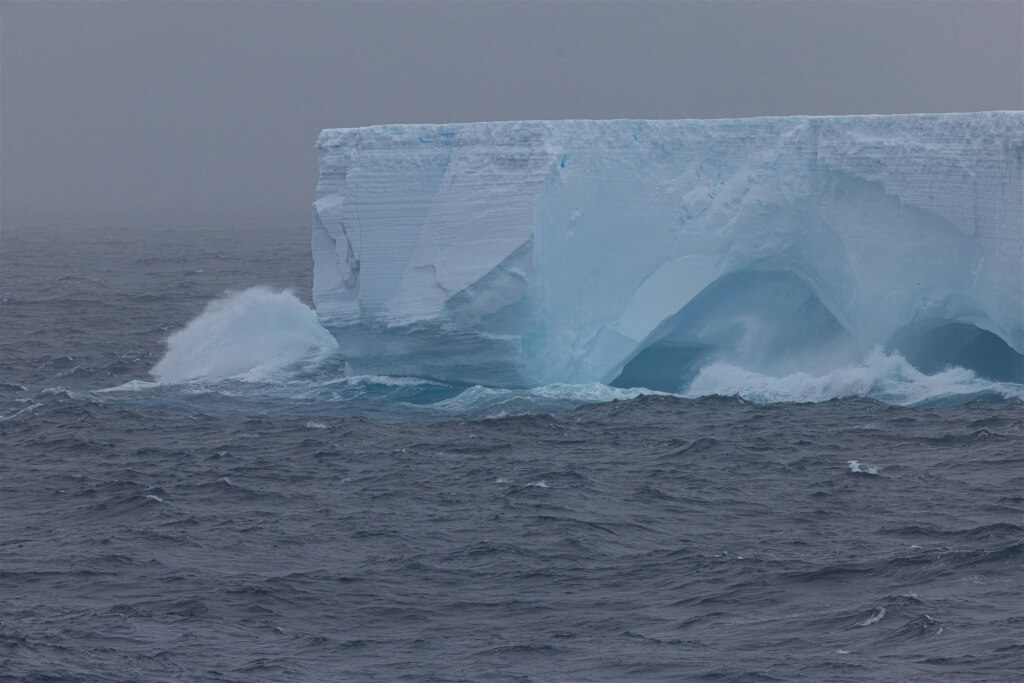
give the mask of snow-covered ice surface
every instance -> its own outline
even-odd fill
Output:
[[[1020,381],[1024,334],[1024,111],[961,114],[654,121],[553,121],[378,126],[324,131],[319,138],[320,175],[313,217],[314,300],[320,321],[336,337],[351,374],[404,375],[498,387],[607,383],[678,391],[715,361],[774,377],[804,372],[820,375],[864,360],[877,348],[900,351],[916,366],[931,373],[956,364],[996,380]]]

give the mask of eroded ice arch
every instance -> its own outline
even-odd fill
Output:
[[[334,333],[354,373],[405,374],[500,386],[603,381],[705,357],[722,356],[769,371],[840,361],[918,330],[957,324],[986,331],[1018,354],[1024,351],[1024,219],[1022,215],[1024,113],[1003,112],[975,114],[663,121],[571,121],[389,126],[324,131],[318,141],[321,170],[314,213],[314,300],[322,323]]]

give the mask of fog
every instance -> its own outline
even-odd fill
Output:
[[[253,2],[4,2],[0,3],[0,200],[4,225],[133,225],[144,229],[173,223],[307,225],[316,178],[315,137],[321,129],[382,123],[567,118],[663,118],[966,111],[1024,108],[1024,2],[387,2],[383,3]]]

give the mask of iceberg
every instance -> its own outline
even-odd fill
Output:
[[[314,304],[321,324],[335,336],[351,373],[407,376],[507,388],[596,382],[677,390],[711,362],[726,362],[760,373],[823,372],[883,348],[899,351],[918,368],[936,370],[956,363],[1002,380],[1024,378],[1024,112],[687,120],[592,120],[396,125],[324,130],[317,140],[320,173],[313,213]]]

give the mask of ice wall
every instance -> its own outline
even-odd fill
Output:
[[[953,323],[995,336],[1016,354],[1024,353],[1024,111],[964,114],[655,121],[548,121],[380,126],[323,131],[318,141],[320,168],[313,228],[314,299],[321,322],[335,335],[353,373],[413,375],[494,386],[528,386],[557,382],[610,382],[629,373],[680,375],[693,364],[722,357],[760,371],[791,371],[807,364],[825,365]]]

